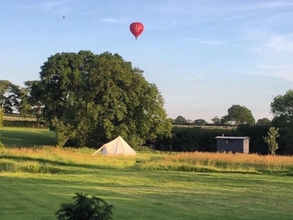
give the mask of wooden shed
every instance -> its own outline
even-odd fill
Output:
[[[220,152],[224,152],[241,153],[249,153],[249,140],[250,138],[246,136],[245,137],[229,136],[218,136],[216,137],[217,143],[217,151]]]

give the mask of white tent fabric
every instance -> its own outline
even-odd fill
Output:
[[[131,155],[135,156],[136,154],[136,153],[127,143],[121,136],[118,136],[117,138],[105,144],[95,152],[92,155],[92,156],[100,152],[104,155]]]

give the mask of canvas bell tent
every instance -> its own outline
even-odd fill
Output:
[[[136,154],[136,153],[127,143],[121,136],[120,136],[115,139],[105,144],[95,152],[92,155],[92,156],[100,152],[104,155],[130,155],[135,156]]]

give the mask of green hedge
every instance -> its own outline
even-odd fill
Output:
[[[250,153],[267,154],[268,152],[268,148],[267,144],[263,140],[263,136],[266,136],[268,131],[269,127],[268,125],[255,125],[251,126],[247,125],[242,125],[235,129],[205,129],[198,127],[173,127],[172,134],[172,138],[158,138],[155,142],[150,144],[155,145],[155,150],[170,151],[168,150],[183,152],[187,151],[190,152],[196,151],[211,152],[217,152],[217,142],[215,137],[223,135],[226,136],[246,136],[250,137],[250,144],[249,151]],[[279,150],[275,153],[282,154],[293,154],[293,140],[292,145],[288,146],[288,140],[286,140],[287,145],[284,144],[283,138],[286,138],[285,134],[281,133],[281,137],[277,140],[279,144]]]

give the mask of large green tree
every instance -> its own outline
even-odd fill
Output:
[[[230,121],[234,121],[237,125],[242,124],[251,124],[251,125],[255,124],[255,120],[250,110],[248,109],[244,106],[236,105],[232,105],[228,110],[228,115],[225,117]]]
[[[271,111],[273,115],[272,125],[280,128],[280,132],[282,135],[282,137],[280,141],[280,151],[283,151],[287,153],[293,154],[293,142],[292,138],[293,132],[293,90],[289,90],[283,95],[279,95],[275,97],[271,103]]]
[[[20,92],[21,90],[19,86],[15,85],[9,81],[7,80],[0,80],[0,98],[1,106],[3,109],[5,114],[6,113],[10,113],[10,114],[16,111],[18,111],[18,107],[21,99],[20,98]]]
[[[278,125],[283,127],[286,126],[286,127],[289,126],[292,130],[293,128],[293,90],[289,90],[283,95],[279,95],[275,97],[274,98],[271,104],[271,112],[273,113],[274,117],[273,122]]]
[[[164,102],[163,98],[155,84],[148,83],[143,76],[143,72],[137,68],[133,68],[130,62],[124,61],[122,57],[117,54],[112,54],[108,52],[96,55],[89,51],[81,51],[77,53],[59,53],[52,56],[47,60],[41,68],[40,77],[40,82],[33,87],[31,93],[35,100],[39,100],[42,104],[44,117],[50,124],[51,129],[56,132],[59,145],[69,144],[79,146],[90,146],[95,147],[119,135],[120,135],[133,145],[142,145],[146,140],[155,138],[158,136],[170,135],[171,129],[171,124],[163,107]]]
[[[30,96],[31,88],[33,83],[38,82],[36,81],[29,81],[25,82],[26,87],[22,88],[17,85],[14,84],[7,80],[0,80],[0,101],[4,110],[5,113],[18,113],[23,116],[25,117],[28,115],[33,114],[33,105],[30,101],[31,97]]]

